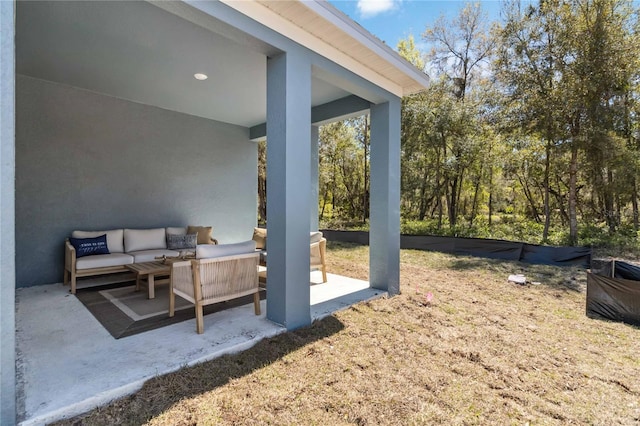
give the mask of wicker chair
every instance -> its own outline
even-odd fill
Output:
[[[310,270],[321,270],[323,279],[322,283],[327,283],[326,252],[326,246],[327,240],[323,237],[320,231],[310,233]],[[264,250],[266,238],[266,229],[259,228],[255,228],[253,239],[258,244],[258,248],[262,249],[259,272],[259,279],[262,285],[266,287],[267,275],[267,254]]]
[[[178,262],[172,264],[170,276],[170,296],[169,317],[175,316],[175,295],[182,297],[195,305],[196,321],[196,330],[198,334],[204,333],[203,306],[253,294],[255,314],[260,316],[260,300],[258,280],[258,274],[259,253],[238,254],[229,256]]]

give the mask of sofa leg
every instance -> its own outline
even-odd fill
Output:
[[[64,272],[63,281],[63,285],[66,286],[69,284],[69,271],[65,268]]]
[[[255,315],[259,315],[261,314],[260,299],[260,295],[259,291],[255,293],[254,294],[254,305]]]
[[[328,281],[327,278],[326,266],[324,265],[323,264],[322,269],[323,283],[326,283]]]
[[[71,294],[76,294],[76,286],[77,282],[75,273],[72,270],[70,279],[71,289]]]
[[[197,303],[195,307],[196,319],[196,330],[198,334],[202,334],[204,332],[203,313],[203,307],[201,304]]]

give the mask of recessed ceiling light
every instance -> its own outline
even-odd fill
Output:
[[[205,74],[201,73],[197,73],[193,76],[198,80],[202,81],[207,79],[209,77]]]

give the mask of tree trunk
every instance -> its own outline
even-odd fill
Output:
[[[555,174],[555,183],[558,189],[556,190],[550,187],[549,189],[551,194],[555,197],[560,211],[561,226],[566,226],[569,221],[569,217],[565,208],[566,202],[565,196],[561,193],[561,184],[559,177]]]
[[[419,213],[418,217],[421,222],[425,219],[428,206],[427,203],[426,197],[427,183],[429,171],[427,167],[424,167],[423,179],[422,179],[420,191],[420,198]],[[436,190],[439,192],[439,189]]]
[[[550,208],[550,184],[549,180],[550,170],[550,161],[551,143],[551,139],[547,137],[546,150],[545,148],[546,156],[545,162],[544,183],[544,208],[545,220],[543,232],[542,241],[545,242],[548,240],[548,236],[550,224],[551,215]]]
[[[537,222],[535,223],[540,223],[540,219],[538,211],[532,194],[527,184],[525,179],[524,179],[519,175],[517,175],[520,183],[523,189],[523,192],[530,206],[533,218]]]
[[[569,192],[568,196],[569,224],[569,242],[571,246],[575,246],[578,240],[577,227],[577,173],[578,149],[574,140],[571,145],[571,157],[569,169]]]
[[[464,178],[465,168],[461,168],[463,169],[460,169],[458,174],[457,181],[458,187],[456,193],[457,197],[456,204],[456,224],[457,222],[457,216],[459,216],[460,210],[459,205],[460,207],[461,202],[461,198],[463,191]],[[463,213],[465,213],[465,209],[463,209]]]
[[[438,156],[437,160],[438,168],[437,166],[438,186],[438,205],[438,227],[439,231],[442,227],[443,215],[443,211],[444,207],[442,201],[443,195],[448,205],[448,185],[449,185],[447,176],[442,177],[442,172],[440,167],[440,163],[446,159],[447,151],[446,138],[443,132],[440,132],[441,139],[442,145],[442,156]],[[440,184],[440,178],[444,179],[443,180],[442,184]],[[445,190],[445,194],[442,194],[443,187]]]
[[[489,187],[488,208],[488,224],[491,229],[492,224],[493,206],[493,168],[490,169],[489,183]]]
[[[326,192],[323,196],[323,200],[322,207],[320,213],[320,220],[323,220],[324,218],[324,214],[327,202],[327,196]]]
[[[616,210],[614,204],[614,195],[612,191],[613,183],[613,175],[611,170],[608,166],[606,175],[607,177],[607,183],[606,181],[603,188],[604,190],[604,200],[606,216],[606,220],[611,234],[615,233],[617,225]]]
[[[363,137],[364,153],[363,157],[364,159],[363,170],[364,168],[363,179],[364,184],[363,193],[363,224],[365,224],[369,216],[369,182],[368,173],[369,139],[369,130],[368,132],[369,124],[368,115],[365,115],[364,126],[364,133]]]
[[[448,204],[448,213],[449,223],[450,227],[454,227],[456,224],[457,210],[456,212],[457,206],[456,207],[457,197],[457,187],[458,189],[457,177],[451,181],[450,186],[450,192],[447,198]]]
[[[634,177],[632,180],[632,195],[631,199],[633,212],[632,211],[633,216],[633,220],[634,228],[636,231],[640,230],[640,216],[638,208],[638,196],[637,183],[637,179]]]
[[[260,223],[266,223],[267,219],[266,198],[266,142],[259,142],[258,145],[258,219]]]
[[[459,164],[456,167],[456,175],[451,184],[451,190],[449,208],[449,215],[450,227],[453,227],[457,225],[457,218],[459,214],[460,199],[462,191],[462,186],[464,177],[464,173],[465,169],[460,167]],[[456,158],[460,158],[459,154]]]
[[[469,223],[469,227],[473,226],[474,219],[477,213],[477,204],[478,196],[482,178],[483,170],[483,166],[484,162],[483,162],[480,167],[480,171],[477,179],[476,182],[473,199],[472,206],[471,215]]]

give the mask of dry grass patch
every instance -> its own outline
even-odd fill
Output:
[[[225,357],[149,381],[139,393],[60,424],[148,424],[153,425],[238,424],[399,424],[638,424],[640,420],[640,387],[637,374],[640,369],[640,329],[623,324],[590,319],[585,316],[585,271],[414,251],[402,251],[401,296],[359,304],[306,328],[262,341],[249,351]],[[368,248],[334,243],[330,248],[329,271],[366,280],[368,272]],[[506,282],[508,274],[521,273],[542,284],[522,286]],[[426,291],[434,294],[431,304],[426,302]]]

